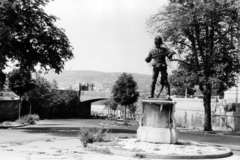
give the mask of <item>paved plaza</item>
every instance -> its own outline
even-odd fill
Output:
[[[85,160],[91,159],[106,160],[111,159],[120,160],[132,160],[137,159],[140,157],[125,156],[121,156],[113,154],[102,154],[85,150],[79,140],[77,136],[78,131],[80,127],[102,127],[100,124],[102,120],[73,120],[47,120],[39,121],[36,125],[32,125],[21,128],[15,129],[0,129],[0,160],[24,160],[47,159],[65,159],[76,160],[80,159]],[[136,128],[128,128],[120,127],[116,128],[107,126],[112,130],[113,134],[121,135],[132,135],[134,136],[136,132]],[[235,154],[226,158],[220,158],[223,160],[239,160],[240,158],[239,154]],[[188,131],[184,131],[183,134],[188,133],[187,137],[191,137],[192,133]],[[236,151],[240,148],[235,143]],[[196,134],[196,137],[191,138],[197,140],[198,134]],[[183,139],[186,138],[183,136],[179,136]]]

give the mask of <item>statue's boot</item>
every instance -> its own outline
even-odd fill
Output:
[[[170,99],[170,86],[168,82],[167,87],[167,97],[165,98]]]
[[[154,98],[155,85],[151,85],[151,94],[149,98]]]

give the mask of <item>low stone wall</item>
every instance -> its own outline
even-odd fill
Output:
[[[175,106],[175,116],[177,123],[178,126],[181,127],[201,127],[203,126],[204,118],[204,111],[203,104],[202,100],[198,99],[189,99],[175,98],[177,99],[172,99],[177,102]]]
[[[215,107],[215,109],[212,113],[212,122],[215,128],[215,129],[220,130],[225,130],[240,131],[240,104],[236,104],[234,103],[230,104],[226,104],[222,102],[219,102],[211,105]]]
[[[90,118],[91,116],[91,103],[89,102],[85,102],[77,103],[74,102],[66,104],[64,103],[57,105],[56,105],[49,107],[37,107],[33,105],[32,108],[32,114],[36,114],[39,115],[40,119],[58,119],[77,118]],[[22,108],[21,115],[25,115],[29,114],[29,105],[30,104],[26,103],[25,104]],[[25,112],[22,111],[27,111]]]
[[[0,100],[0,122],[6,121],[15,120],[18,118],[18,100]]]
[[[203,128],[204,120],[204,111],[203,100],[201,99],[196,99],[174,98],[173,100],[177,102],[176,104],[175,111],[176,109],[175,116],[176,120],[179,127],[193,128],[197,128],[201,129]],[[228,130],[239,131],[240,129],[240,104],[234,105],[234,109],[228,108],[230,106],[224,101],[226,100],[220,100],[220,102],[216,102],[215,100],[212,100],[211,108],[212,114],[212,128],[215,130]]]

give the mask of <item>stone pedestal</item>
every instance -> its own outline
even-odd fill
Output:
[[[174,116],[174,110],[175,104],[176,103],[171,100],[163,99],[149,99],[145,100],[142,100],[142,116],[139,122],[139,127],[137,131],[137,138],[141,141],[159,143],[168,143],[170,144],[177,143],[178,137],[178,132],[176,129],[176,124]]]

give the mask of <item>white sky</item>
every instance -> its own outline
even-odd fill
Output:
[[[65,29],[65,32],[69,39],[71,44],[74,48],[73,53],[75,58],[67,62],[65,66],[66,70],[72,69],[73,70],[90,70],[106,72],[122,72],[152,74],[151,68],[144,60],[153,45],[153,36],[147,32],[146,21],[149,17],[160,9],[162,5],[167,3],[167,0],[56,0],[47,4],[46,11],[48,13],[56,16],[61,19],[57,21],[56,25],[61,28]]]

